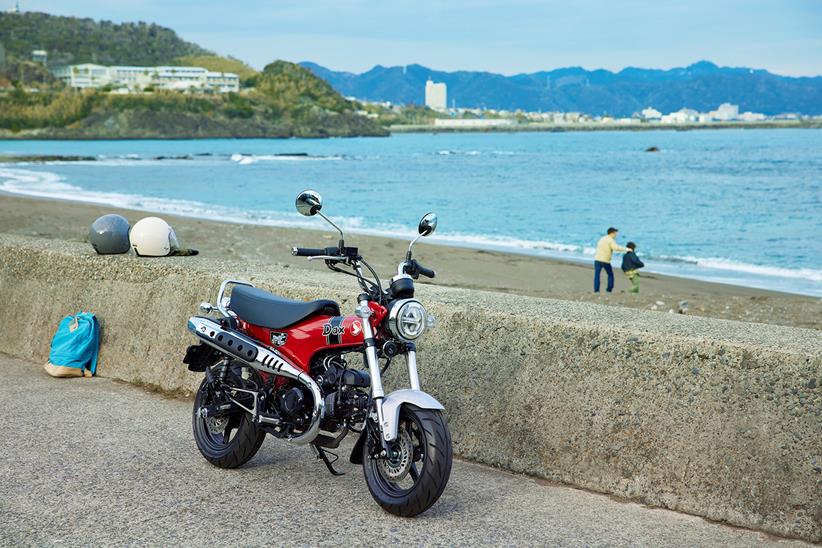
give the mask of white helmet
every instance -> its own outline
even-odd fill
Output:
[[[139,220],[132,228],[130,234],[130,243],[135,252],[139,256],[166,256],[171,254],[179,249],[179,244],[174,231],[169,224],[160,218],[156,217],[149,217]]]

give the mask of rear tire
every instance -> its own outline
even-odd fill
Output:
[[[369,437],[363,448],[363,465],[366,482],[373,498],[386,512],[403,517],[413,517],[427,510],[439,499],[449,480],[453,457],[450,433],[443,414],[437,410],[422,409],[406,403],[401,409],[397,441],[396,445],[401,445],[405,434],[414,448],[408,472],[403,475],[402,464],[387,463],[384,458],[372,458],[375,442]]]
[[[240,467],[251,459],[259,450],[265,438],[265,432],[261,431],[251,420],[248,414],[242,411],[214,419],[204,418],[199,415],[199,409],[210,402],[211,395],[204,379],[199,388],[195,399],[192,419],[194,438],[200,452],[206,460],[218,467],[228,469]],[[220,427],[225,421],[225,428]]]

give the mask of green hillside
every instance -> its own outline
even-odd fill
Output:
[[[283,61],[274,61],[260,73],[236,59],[220,57],[196,45],[182,40],[172,30],[146,23],[115,23],[35,13],[1,13],[0,18],[0,138],[190,138],[213,137],[311,137],[373,135],[386,135],[387,131],[374,121],[355,112],[359,107],[345,99],[324,81],[303,67]],[[107,65],[194,65],[217,71],[238,73],[245,89],[240,93],[218,94],[188,94],[172,91],[119,95],[100,90],[77,91],[65,89],[44,67],[28,60],[33,49],[47,49],[50,64],[92,62]],[[23,91],[32,86],[36,91]]]
[[[121,95],[92,90],[82,92],[56,90],[27,93],[20,89],[0,95],[0,138],[72,138],[76,139],[254,137],[289,137],[376,136],[387,135],[386,130],[373,121],[354,112],[356,105],[345,100],[325,83],[302,67],[281,60],[271,64],[257,76],[257,88],[241,94],[192,95],[169,91],[140,94]]]
[[[48,51],[50,63],[62,63],[69,64],[91,62],[106,65],[155,65],[168,64],[175,58],[192,55],[211,55],[211,53],[195,44],[182,40],[173,30],[145,22],[131,23],[116,23],[83,18],[57,16],[34,12],[19,13],[0,13],[0,40],[5,47],[7,55],[28,59],[33,49],[42,49]]]

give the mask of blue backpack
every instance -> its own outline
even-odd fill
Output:
[[[93,313],[82,312],[73,316],[69,315],[61,321],[52,340],[49,361],[45,366],[45,370],[51,375],[57,377],[90,376],[95,374],[96,370],[99,346],[99,324]]]

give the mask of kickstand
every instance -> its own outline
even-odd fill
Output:
[[[340,458],[337,454],[327,451],[320,447],[312,443],[311,446],[315,451],[318,459],[322,460],[331,474],[335,476],[341,476],[346,474],[343,472],[339,472],[334,469],[333,464]],[[334,460],[329,460],[328,455],[334,456]]]

